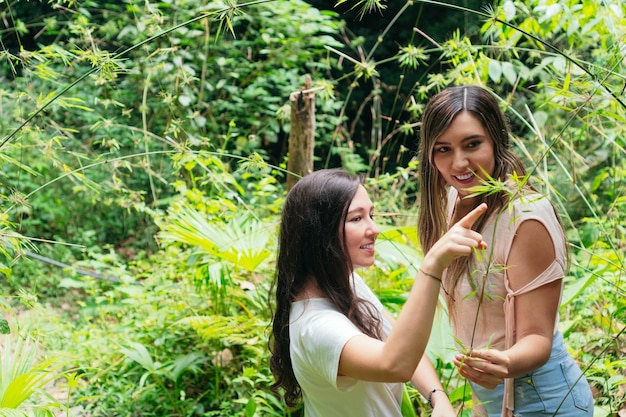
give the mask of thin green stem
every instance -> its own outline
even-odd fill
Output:
[[[20,125],[0,141],[0,150],[8,143],[16,137],[17,133],[23,129],[27,125],[36,117],[49,107],[53,103],[70,90],[89,76],[102,69],[104,64],[95,66],[75,80],[64,87],[41,106],[27,117]],[[127,55],[131,52],[149,43],[181,28],[203,19],[223,13],[231,9],[225,8],[218,11],[205,13],[162,31],[112,56],[111,61],[119,60]],[[255,0],[239,5],[238,8],[243,8],[258,4],[274,1],[276,0]]]

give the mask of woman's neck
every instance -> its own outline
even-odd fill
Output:
[[[461,219],[466,215],[474,208],[475,202],[475,198],[464,198],[458,194],[455,201],[455,205],[453,211],[453,216],[450,225],[453,225]]]
[[[310,277],[306,282],[296,297],[294,301],[299,301],[307,299],[318,298],[325,298],[326,296],[319,287],[314,277]]]

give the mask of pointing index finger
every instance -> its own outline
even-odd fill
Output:
[[[487,210],[487,203],[482,203],[471,211],[461,219],[458,223],[461,226],[470,229],[478,218]]]

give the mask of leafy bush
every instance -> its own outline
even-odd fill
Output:
[[[494,89],[514,128],[516,146],[540,187],[554,200],[565,220],[573,256],[561,313],[567,342],[595,388],[599,415],[611,415],[624,408],[624,226],[624,63],[620,40],[624,39],[624,6],[591,0],[583,4],[503,1],[493,11],[472,10],[446,2],[428,2],[453,13],[468,13],[484,22],[480,33],[428,34],[417,30],[401,44],[385,45],[383,58],[374,51],[397,26],[381,8],[386,31],[375,39],[351,38],[333,13],[322,13],[300,2],[267,1],[232,8],[216,2],[112,2],[106,6],[57,1],[40,27],[40,45],[28,41],[1,54],[0,129],[7,134],[0,140],[0,193],[3,203],[0,270],[8,279],[3,304],[16,303],[20,310],[31,308],[33,327],[48,351],[67,353],[76,403],[90,415],[243,415],[301,415],[301,410],[288,411],[268,389],[272,377],[267,369],[266,328],[270,316],[266,303],[271,279],[275,228],[284,196],[285,139],[289,132],[284,103],[289,93],[300,88],[304,74],[311,74],[321,95],[318,102],[316,166],[338,165],[370,175],[369,191],[378,206],[383,225],[377,265],[364,274],[392,313],[401,307],[420,255],[415,238],[416,164],[413,152],[424,100],[447,84],[478,83]],[[442,323],[430,352],[455,404],[462,408],[472,396],[449,362],[449,331]],[[62,270],[22,261],[27,248],[69,265]],[[402,85],[403,77],[389,79],[381,68],[392,65],[415,80],[409,89]],[[14,14],[13,34],[25,35],[33,24]],[[398,92],[391,107],[381,106],[381,88]],[[365,89],[354,113],[347,115],[356,86]],[[413,390],[409,392],[416,409],[425,414],[422,400]],[[103,280],[78,270],[85,270],[119,278],[119,282]],[[397,13],[415,12],[421,1],[404,4]],[[23,235],[44,241],[27,247]],[[371,135],[356,127],[366,119]],[[335,98],[333,91],[347,91]]]

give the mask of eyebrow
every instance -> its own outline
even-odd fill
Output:
[[[369,210],[364,206],[359,206],[353,209],[349,210],[348,211],[347,213],[348,215],[352,213],[364,211],[370,212],[370,211],[374,210],[374,205],[372,205]]]
[[[486,135],[478,134],[473,134],[475,135],[471,135],[462,139],[461,142],[465,142],[479,138],[484,138],[488,137]],[[443,141],[436,140],[438,141],[435,141],[434,145],[443,144],[447,144],[451,142]]]

